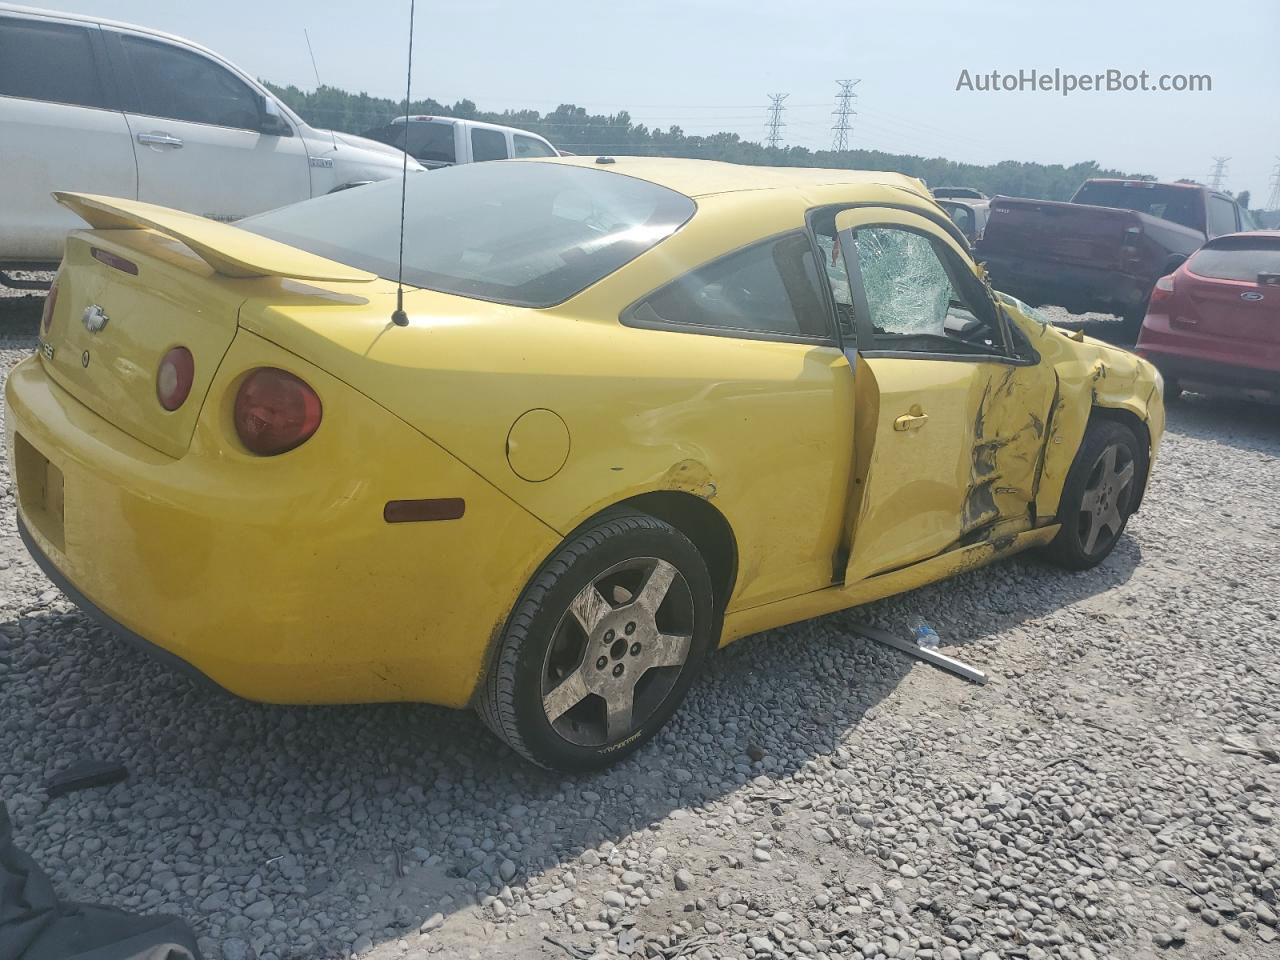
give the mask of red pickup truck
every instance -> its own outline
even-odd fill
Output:
[[[1256,228],[1248,213],[1229,196],[1194,183],[1163,183],[1146,180],[1091,179],[1084,182],[1069,203],[998,196],[991,201],[989,221],[976,247],[978,259],[986,263],[993,286],[1034,304],[1054,303],[1074,312],[1096,311],[1123,315],[1137,333],[1155,280],[1169,273],[1211,237]]]

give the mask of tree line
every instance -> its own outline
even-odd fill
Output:
[[[795,146],[770,148],[730,132],[701,135],[687,134],[678,126],[661,129],[634,122],[627,111],[605,115],[588,113],[584,108],[566,103],[545,114],[535,110],[482,111],[468,98],[447,105],[429,98],[410,103],[409,114],[457,117],[520,127],[543,136],[561,150],[579,154],[648,155],[709,159],[760,165],[799,166],[895,171],[922,179],[931,187],[968,186],[988,193],[1052,200],[1068,200],[1085,178],[1141,176],[1104,168],[1092,160],[1067,166],[1008,160],[986,166],[942,159],[859,149],[838,152]],[[322,85],[311,92],[266,82],[266,86],[313,126],[360,134],[406,113],[402,102]]]

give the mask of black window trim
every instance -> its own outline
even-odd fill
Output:
[[[793,343],[815,346],[824,346],[841,349],[839,334],[831,335],[833,328],[833,315],[829,307],[826,313],[828,336],[783,333],[677,322],[648,320],[636,316],[636,310],[650,298],[675,283],[694,273],[712,267],[721,262],[756,247],[775,244],[789,237],[803,235],[813,251],[819,268],[821,263],[819,252],[814,245],[809,231],[799,228],[792,228],[767,236],[758,238],[695,266],[666,281],[637,298],[620,312],[619,321],[622,325],[634,328],[746,340]],[[819,286],[829,294],[828,285],[824,282],[819,269]]]
[[[94,105],[68,102],[37,97],[23,97],[5,94],[0,95],[9,99],[117,113],[123,113],[123,101],[114,63],[107,50],[102,26],[97,23],[58,18],[53,16],[33,15],[21,10],[0,10],[0,21],[7,19],[41,25],[54,25],[86,30],[89,35],[91,53],[102,89],[104,105]]]
[[[989,303],[1002,339],[1002,353],[950,353],[938,351],[868,348],[858,347],[858,352],[865,358],[927,359],[961,362],[992,362],[1015,366],[1031,366],[1040,363],[1040,356],[1027,341],[1029,356],[1019,356],[1010,322],[1003,308],[970,271],[957,271],[955,263],[943,263],[944,268],[954,283],[958,272],[965,277],[963,294],[981,291],[981,296]],[[820,212],[831,211],[833,216],[846,209],[889,209],[915,214],[943,229],[962,249],[972,251],[969,244],[952,221],[945,224],[930,211],[924,211],[911,205],[868,202],[849,204],[831,204],[811,209],[805,220]],[[846,260],[850,267],[850,284],[855,316],[855,340],[873,342],[865,328],[870,316],[856,245],[852,257]],[[937,249],[937,238],[919,228],[896,223],[866,222],[858,227],[881,227],[901,229],[924,236]],[[954,258],[954,251],[946,248],[945,258]],[[832,297],[829,281],[827,281],[828,297]]]
[[[288,123],[288,134],[266,134],[260,129],[224,124],[217,124],[153,114],[141,109],[143,103],[132,62],[123,42],[125,36],[167,47],[202,58],[214,66],[225,71],[242,84],[257,98],[264,99],[267,95],[228,64],[202,50],[169,39],[144,32],[113,27],[103,27],[102,31],[112,58],[119,68],[121,95],[119,99],[122,112],[163,122],[186,123],[195,126],[246,132],[264,136],[292,137],[297,135],[296,122],[292,116],[281,108],[280,117]]]

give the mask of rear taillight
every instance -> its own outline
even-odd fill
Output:
[[[1157,280],[1152,291],[1149,302],[1149,307],[1154,307],[1172,299],[1174,292],[1174,279],[1173,275],[1166,275]]]
[[[174,347],[166,353],[159,366],[157,373],[156,386],[157,398],[165,409],[171,411],[178,409],[185,401],[190,393],[194,377],[194,361],[191,353],[186,347]]]
[[[44,303],[41,319],[40,328],[42,336],[47,336],[51,327],[58,291],[58,278],[55,277],[48,294]]]
[[[244,446],[252,453],[265,456],[281,454],[299,446],[314,434],[322,419],[321,399],[310,386],[298,377],[284,370],[268,367],[254,370],[243,381],[236,396],[233,415],[236,432]]]

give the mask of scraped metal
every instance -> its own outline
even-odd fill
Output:
[[[851,628],[855,633],[869,639],[897,649],[978,684],[984,684],[988,681],[985,673],[963,662],[933,650],[920,647],[912,641],[883,630],[863,624],[852,624]]]

